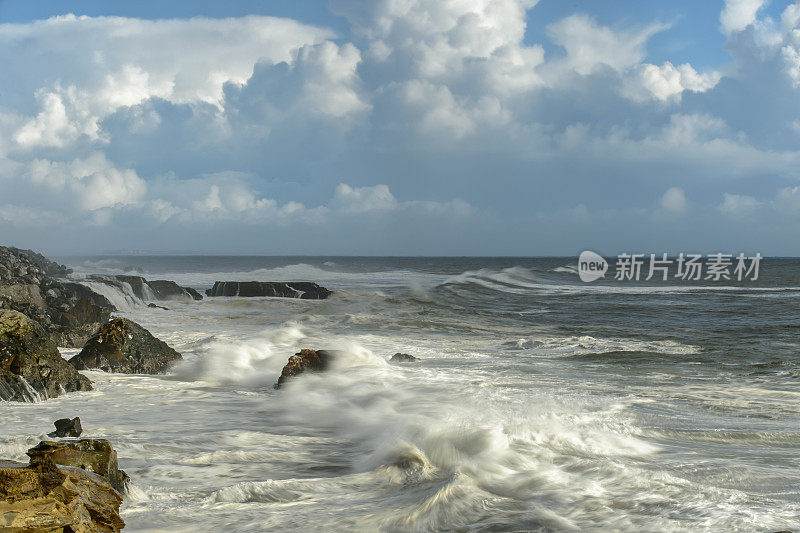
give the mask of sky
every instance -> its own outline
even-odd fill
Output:
[[[800,255],[800,2],[772,0],[606,0],[348,0],[188,2],[0,1],[0,242],[56,255],[129,252],[292,255],[576,255],[585,248],[603,253],[745,252],[784,256]]]

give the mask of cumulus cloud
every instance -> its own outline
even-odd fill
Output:
[[[68,162],[56,162],[44,159],[36,159],[30,162],[25,170],[23,179],[28,181],[35,186],[40,187],[58,195],[63,199],[65,207],[70,209],[77,206],[81,210],[90,211],[122,205],[135,204],[144,196],[147,188],[145,183],[133,169],[118,169],[99,151],[85,158],[78,158]]]
[[[671,214],[681,214],[686,212],[688,204],[685,193],[682,188],[672,187],[663,194],[659,202],[662,209]]]
[[[674,225],[697,217],[687,202],[715,213],[793,213],[800,156],[796,146],[800,113],[793,104],[800,79],[800,4],[790,4],[777,24],[759,16],[762,2],[727,2],[720,17],[736,67],[697,68],[690,62],[648,57],[648,43],[655,34],[672,30],[660,20],[627,20],[624,26],[600,24],[591,14],[577,13],[540,24],[542,35],[527,35],[526,19],[539,16],[535,0],[334,0],[333,9],[347,19],[351,32],[342,35],[287,19],[260,17],[150,21],[122,18],[60,17],[32,23],[0,25],[0,58],[9,69],[0,84],[0,229],[34,211],[65,228],[98,228],[115,235],[145,225],[167,244],[197,228],[233,244],[265,238],[329,244],[335,229],[375,239],[379,253],[419,253],[414,247],[424,234],[433,243],[443,240],[469,254],[507,242],[505,253],[564,252],[565,243],[537,227],[549,214],[579,213],[582,225],[598,232],[620,212],[642,224],[627,224],[619,239],[667,214]],[[552,248],[533,251],[523,248],[538,240]],[[744,194],[723,194],[733,179]],[[658,213],[642,208],[656,198]],[[408,249],[391,249],[395,242],[407,242]],[[62,242],[41,233],[44,242]],[[572,242],[589,237],[578,231]]]
[[[221,107],[224,83],[243,84],[250,76],[256,61],[272,63],[291,62],[300,46],[321,42],[334,36],[331,31],[301,24],[292,20],[254,16],[231,19],[146,20],[116,17],[92,17],[67,15],[27,24],[7,24],[0,26],[0,60],[4,65],[4,83],[0,82],[6,105],[11,104],[25,110],[31,109],[31,96],[36,92],[39,108],[36,114],[22,123],[13,138],[22,146],[61,146],[84,135],[95,141],[98,137],[98,121],[120,106],[133,106],[153,97],[177,103],[205,102]]]
[[[730,33],[743,30],[756,21],[756,16],[759,10],[766,2],[766,0],[725,0],[723,9],[720,15],[720,21],[722,28],[725,33]]]
[[[630,89],[631,96],[635,99],[644,99],[644,93],[637,88],[644,89],[650,97],[662,101],[667,101],[671,99],[679,99],[684,91],[697,92],[704,92],[714,87],[722,77],[718,71],[704,74],[699,73],[688,63],[676,67],[669,61],[660,66],[649,64],[640,65],[637,72],[638,75],[633,78],[636,82]]]
[[[639,64],[645,56],[645,45],[649,37],[658,32],[665,30],[668,26],[661,24],[653,24],[639,30],[627,31],[615,31],[608,27],[600,26],[586,15],[575,14],[548,26],[548,33],[552,40],[565,49],[566,55],[563,65],[582,75],[588,75],[602,65],[617,71],[621,71]]]

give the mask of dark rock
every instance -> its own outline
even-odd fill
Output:
[[[203,297],[198,291],[193,288],[189,287],[182,287],[194,300],[198,301],[203,299]]]
[[[60,419],[54,422],[56,430],[48,434],[48,436],[57,438],[72,437],[79,437],[83,431],[79,416],[72,419],[66,418]]]
[[[130,292],[139,299],[143,301],[152,301],[184,299],[201,300],[203,296],[193,289],[179,286],[176,282],[168,280],[155,280],[149,281],[140,276],[124,275],[116,275],[112,276],[104,275],[92,275],[88,278],[95,282],[99,282],[114,287],[124,293],[128,292],[126,286],[130,287]]]
[[[127,283],[131,287],[133,294],[142,300],[148,299],[146,294],[145,287],[147,284],[146,279],[140,276],[124,275],[117,275],[113,278],[123,283]]]
[[[106,479],[117,492],[124,494],[130,478],[118,465],[117,453],[106,439],[88,439],[84,438],[77,441],[63,441],[57,442],[43,441],[26,452],[31,459],[32,464],[42,461],[45,462],[49,461],[57,465],[77,467],[90,471]]]
[[[179,353],[157,338],[144,328],[132,321],[124,318],[115,318],[102,327],[87,342],[80,353],[68,360],[76,369],[99,369],[109,372],[136,374],[157,374],[166,371],[170,364],[183,358]]]
[[[276,389],[281,387],[286,380],[308,371],[317,372],[326,370],[335,355],[333,351],[304,349],[290,357],[282,372],[275,387]]]
[[[185,299],[187,298],[194,299],[193,295],[183,287],[179,286],[176,282],[167,280],[154,280],[147,282],[148,284],[158,300]]]
[[[0,399],[18,401],[31,401],[56,397],[68,391],[92,390],[91,381],[79,373],[61,357],[56,346],[40,325],[18,311],[0,310]]]
[[[64,312],[54,311],[52,320],[63,328],[52,332],[51,336],[58,345],[67,346],[81,345],[87,341],[96,330],[110,319],[110,310],[97,305],[88,297],[83,297],[71,308]]]
[[[149,303],[147,308],[151,308],[165,310],[170,310],[166,307],[160,306],[156,304],[152,303]]]
[[[268,297],[276,297],[310,299],[327,299],[333,292],[312,282],[223,282],[217,281],[211,289],[205,290],[208,296]]]
[[[57,467],[54,462],[46,457],[41,457],[27,465],[10,461],[0,461],[0,516],[3,520],[0,530],[21,533],[90,532],[117,533],[126,525],[118,513],[123,498],[106,479],[78,467]]]
[[[40,324],[57,345],[79,347],[83,345],[94,330],[107,320],[107,313],[115,310],[114,306],[105,298],[84,286],[55,278],[65,276],[71,272],[68,268],[49,261],[39,254],[30,251],[0,246],[0,308],[19,311]],[[80,305],[71,318],[64,318],[64,313],[73,310],[82,298],[88,298],[92,304],[105,310],[105,318],[99,321],[85,322],[102,314],[97,310],[88,314],[85,303]]]
[[[411,355],[397,352],[390,358],[390,362],[395,363],[399,363],[412,362],[419,361],[419,358]]]

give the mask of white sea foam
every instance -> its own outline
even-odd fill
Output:
[[[587,286],[564,283],[564,274],[526,268],[470,270],[456,277],[395,269],[388,272],[335,272],[346,260],[322,268],[300,265],[235,273],[152,275],[196,287],[218,280],[313,279],[338,291],[327,301],[213,298],[190,304],[177,302],[166,312],[136,304],[123,312],[181,351],[185,360],[167,376],[136,376],[87,372],[96,390],[37,403],[9,405],[0,401],[0,456],[24,461],[24,452],[51,431],[53,419],[80,415],[87,436],[108,438],[118,450],[120,464],[133,478],[135,489],[122,508],[128,531],[269,530],[380,531],[496,530],[731,531],[797,529],[800,509],[794,493],[798,478],[791,466],[799,442],[796,379],[779,381],[773,375],[745,385],[727,372],[719,379],[703,365],[675,365],[675,374],[632,363],[607,369],[603,357],[568,357],[612,351],[694,355],[703,352],[699,340],[639,329],[621,319],[608,334],[580,335],[575,323],[559,335],[564,308],[545,298],[521,305],[537,314],[479,318],[461,301],[448,308],[447,288],[468,292],[478,283],[493,290],[502,304],[509,289],[520,295],[580,294]],[[277,391],[272,387],[288,357],[302,348],[333,349],[340,351],[329,372],[297,376]],[[385,360],[397,350],[418,355],[420,362],[394,365]]]

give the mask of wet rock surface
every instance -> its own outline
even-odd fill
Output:
[[[129,319],[115,318],[98,330],[86,343],[80,353],[68,361],[78,370],[89,369],[98,369],[108,372],[135,374],[156,374],[165,372],[171,364],[183,358],[180,354],[164,342],[156,338],[147,330]]]
[[[49,456],[32,453],[29,465],[0,460],[0,530],[19,533],[48,532],[118,532],[126,525],[118,513],[123,498],[105,478],[79,467],[58,467]]]
[[[79,417],[73,418],[64,418],[54,421],[55,431],[48,434],[51,438],[79,437],[83,431]]]
[[[332,360],[335,356],[335,352],[327,350],[318,350],[304,349],[292,356],[282,370],[282,372],[275,386],[276,389],[281,387],[286,381],[303,373],[308,372],[320,372],[328,369]]]
[[[203,296],[194,289],[180,286],[176,282],[168,280],[148,280],[141,276],[125,275],[91,275],[88,279],[114,287],[125,294],[125,286],[129,287],[132,294],[143,301],[184,300],[202,300]]]
[[[327,299],[333,292],[312,282],[262,282],[254,281],[246,282],[226,281],[217,281],[212,288],[206,290],[206,296],[265,297],[277,297],[307,299]]]
[[[108,319],[109,313],[115,310],[114,306],[104,297],[81,285],[58,278],[63,278],[71,272],[67,267],[55,263],[32,251],[0,246],[0,309],[7,309],[21,312],[39,323],[57,345],[72,347],[81,347],[96,328]]]
[[[416,357],[409,354],[401,353],[397,352],[388,360],[392,363],[400,363],[415,362],[421,360]]]
[[[92,390],[91,381],[77,372],[75,368],[62,358],[56,346],[42,327],[25,315],[17,311],[0,310],[0,399],[15,401],[35,401],[59,396],[66,392]]]

